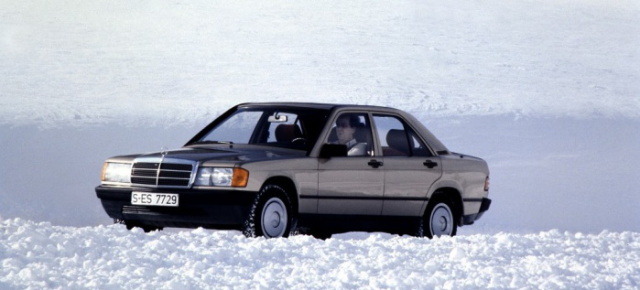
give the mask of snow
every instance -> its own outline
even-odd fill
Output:
[[[388,104],[417,113],[418,117],[464,115],[573,116],[640,117],[638,50],[640,46],[639,3],[633,0],[609,1],[599,0],[445,1],[403,1],[374,4],[367,0],[348,1],[268,1],[241,0],[231,3],[204,1],[73,1],[4,1],[0,16],[0,100],[0,124],[28,124],[43,127],[110,123],[141,124],[202,124],[235,103],[260,100],[301,100],[379,104]]]
[[[140,230],[128,231],[121,226],[63,227],[17,219],[2,221],[0,235],[0,264],[0,287],[20,289],[65,288],[190,289],[223,288],[260,288],[265,289],[426,288],[458,289],[465,288],[531,288],[548,289],[571,288],[614,289],[637,288],[640,271],[640,234],[629,232],[616,233],[604,231],[598,234],[588,235],[553,230],[532,234],[497,233],[492,235],[471,235],[452,238],[437,238],[433,240],[376,233],[371,234],[359,233],[343,234],[324,241],[301,235],[283,239],[246,238],[238,232],[211,231],[200,229],[176,232],[154,232],[146,234]]]
[[[0,239],[0,289],[119,288],[172,289],[199,288],[543,288],[631,289],[640,287],[640,193],[640,151],[636,150],[640,141],[640,2],[591,0],[373,1],[136,1],[0,1]],[[322,241],[303,236],[272,240],[248,239],[236,231],[168,230],[148,234],[111,224],[94,193],[103,160],[112,155],[177,148],[220,113],[236,103],[251,101],[305,101],[384,105],[409,111],[423,122],[452,150],[482,157],[490,163],[492,208],[475,225],[459,228],[458,236],[430,240],[376,233],[347,233]]]

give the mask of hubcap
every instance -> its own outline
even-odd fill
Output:
[[[287,213],[286,208],[283,202],[279,198],[275,198],[275,197],[270,199],[265,203],[262,214],[261,225],[262,231],[265,237],[280,237],[284,235],[287,225]]]
[[[450,209],[447,205],[443,203],[438,203],[434,208],[431,215],[430,222],[430,229],[433,236],[451,235],[453,230],[453,217]]]

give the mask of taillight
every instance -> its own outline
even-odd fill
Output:
[[[490,183],[490,179],[488,175],[485,180],[484,192],[485,191],[489,191]]]

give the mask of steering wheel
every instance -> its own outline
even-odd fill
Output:
[[[290,142],[293,143],[298,143],[298,142],[302,144],[306,144],[307,140],[306,138],[302,137],[297,137],[299,138],[295,138]]]

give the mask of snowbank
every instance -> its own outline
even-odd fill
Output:
[[[340,235],[324,241],[305,236],[296,236],[286,239],[247,239],[238,232],[222,232],[199,229],[190,231],[142,233],[139,229],[129,232],[121,226],[76,227],[62,227],[16,219],[0,221],[0,289],[96,288],[159,289],[260,288],[265,289],[426,288],[436,289],[487,288],[491,287],[552,289],[565,288],[632,289],[640,286],[640,234],[627,232],[604,232],[594,235],[555,231],[527,234],[498,233],[494,235],[474,235],[430,240],[381,234],[352,233]]]

